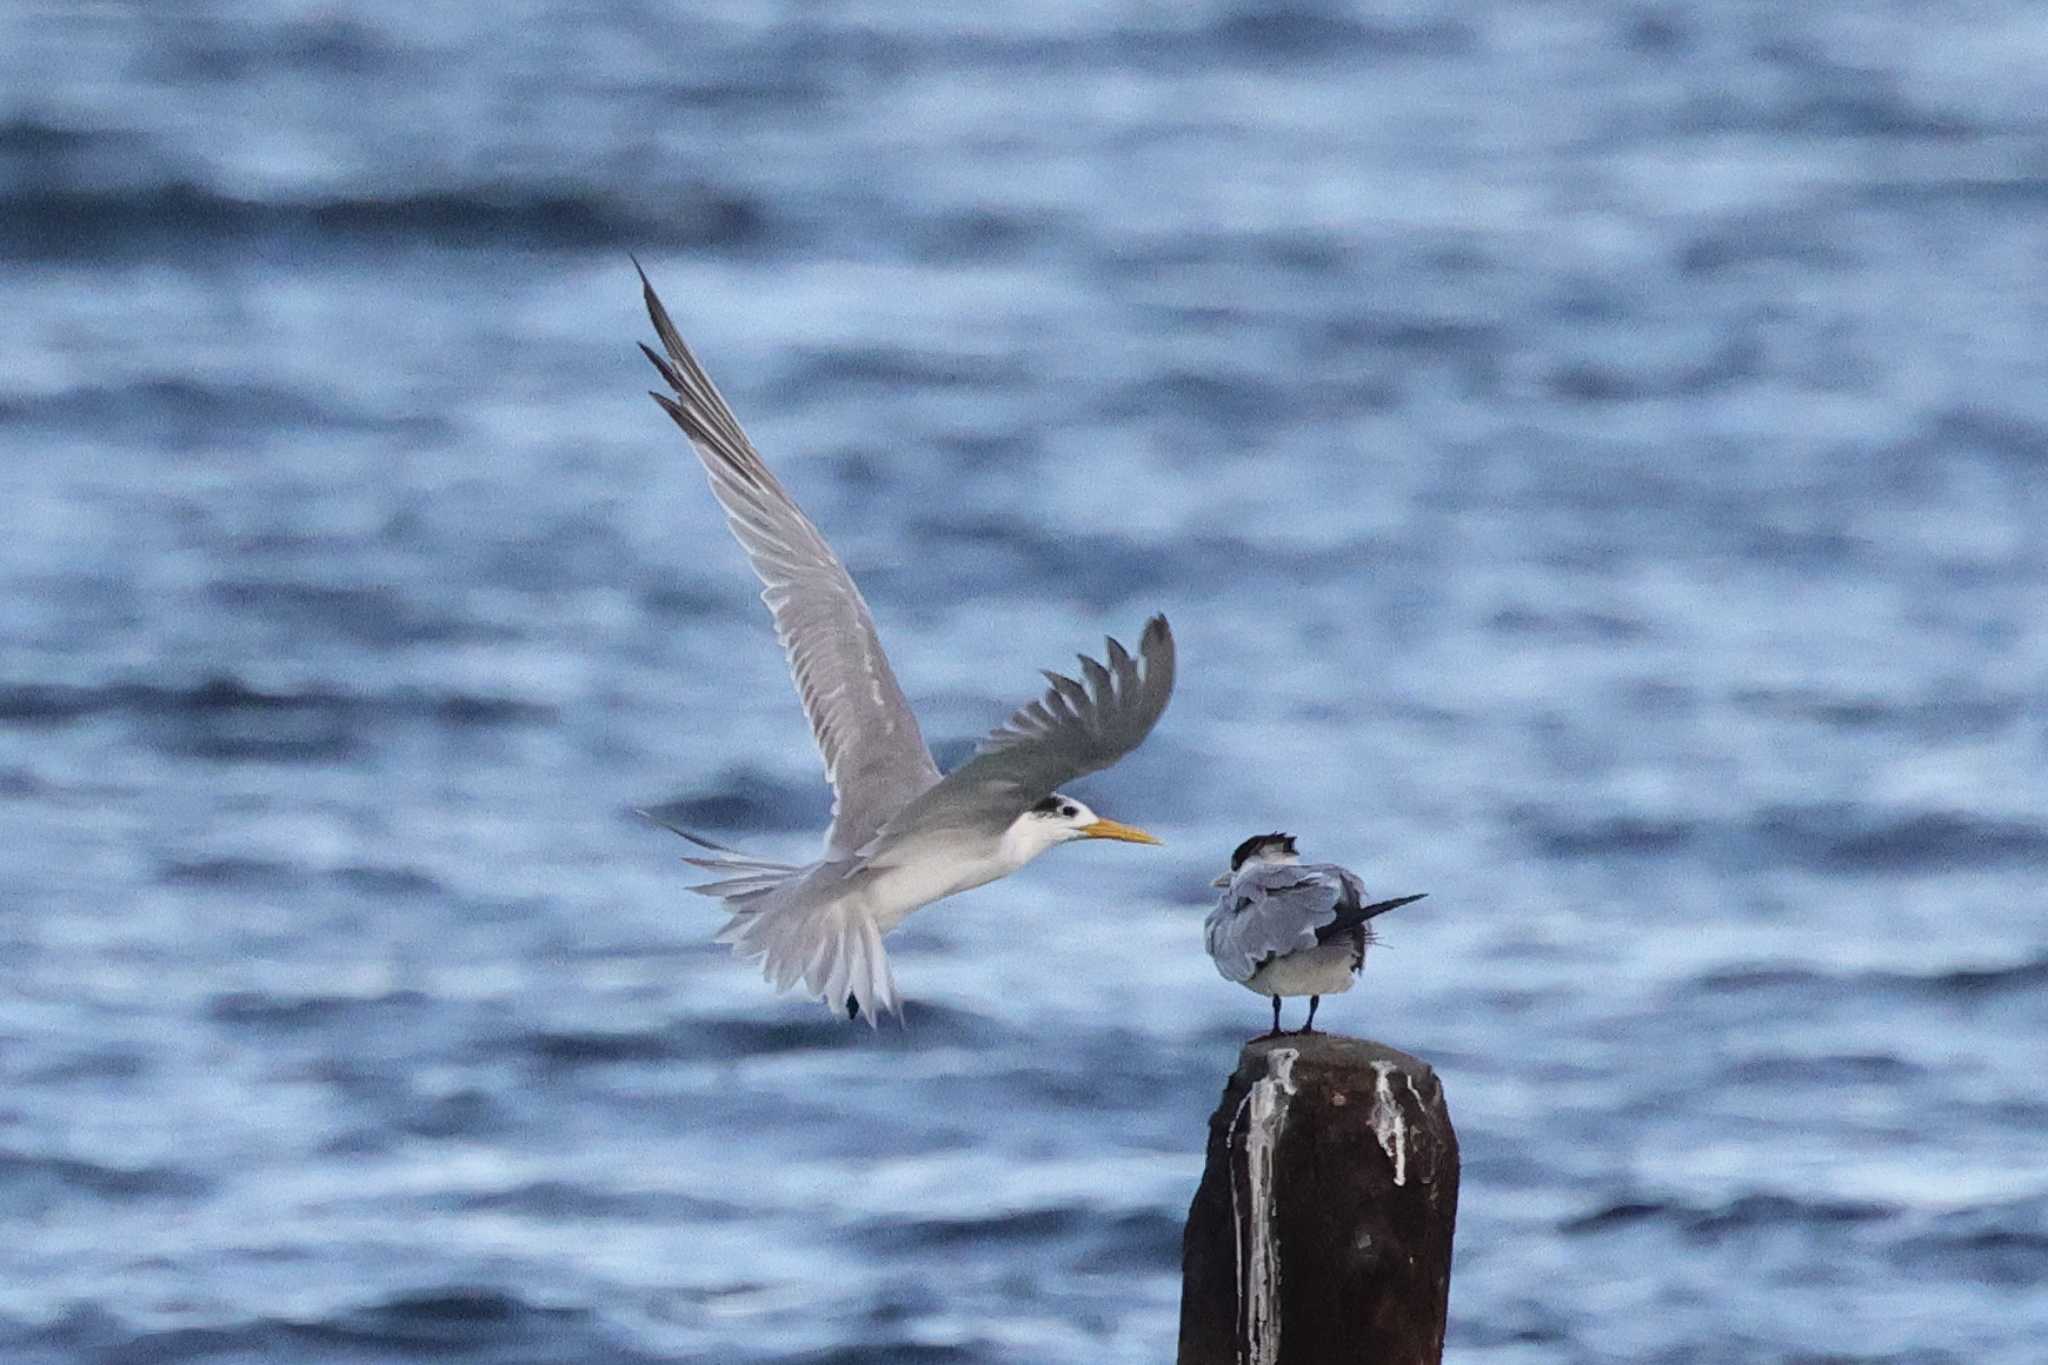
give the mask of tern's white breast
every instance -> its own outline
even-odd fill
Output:
[[[1348,939],[1340,939],[1273,959],[1260,968],[1242,984],[1261,995],[1289,997],[1336,994],[1348,991],[1354,983],[1354,946]]]
[[[889,932],[913,911],[942,898],[986,884],[1015,870],[993,856],[969,857],[956,849],[945,854],[926,856],[875,870],[867,880],[863,892],[865,906],[883,933]]]

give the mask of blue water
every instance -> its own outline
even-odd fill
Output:
[[[1217,978],[1199,950],[1208,879],[1245,834],[1285,828],[1386,895],[1428,890],[1324,1021],[1430,1057],[1442,1073],[1466,1155],[1449,1349],[1456,1362],[2038,1361],[2048,1337],[2048,167],[2048,15],[2026,2],[1442,5],[825,5],[327,4],[237,3],[0,9],[0,1360],[1155,1362],[1172,1358],[1180,1233],[1210,1106],[1265,1004]],[[1072,848],[914,920],[894,942],[911,1027],[877,1036],[772,994],[717,948],[672,839],[629,814],[659,801],[757,852],[806,855],[828,799],[754,587],[681,440],[651,402],[631,252],[639,254],[764,451],[858,574],[942,760],[956,759],[1052,666],[1164,609],[1181,640],[1181,690],[1148,746],[1076,791],[1169,846]]]

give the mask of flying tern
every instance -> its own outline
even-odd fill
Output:
[[[1375,938],[1370,921],[1378,915],[1424,898],[1419,894],[1366,904],[1363,884],[1351,870],[1332,863],[1302,864],[1293,836],[1277,832],[1249,837],[1233,851],[1230,870],[1211,883],[1223,892],[1205,922],[1205,942],[1220,975],[1272,1000],[1274,1036],[1280,1033],[1281,998],[1308,996],[1311,1004],[1301,1033],[1310,1033],[1321,995],[1349,991]]]
[[[942,777],[882,649],[867,606],[839,558],[762,461],[719,392],[679,334],[643,271],[644,300],[664,353],[641,347],[670,389],[651,394],[687,436],[758,578],[834,792],[832,819],[820,858],[802,866],[757,858],[675,829],[709,854],[685,860],[721,877],[690,889],[721,900],[730,917],[717,937],[743,959],[757,961],[778,992],[796,988],[871,1023],[902,1006],[881,939],[912,912],[932,902],[1004,877],[1055,845],[1086,838],[1158,844],[1149,833],[1102,817],[1057,787],[1112,765],[1147,737],[1168,703],[1174,680],[1175,644],[1163,615],[1145,623],[1135,657],[1113,638],[1105,641],[1105,662],[1080,656],[1080,680],[1047,671],[1048,689],[990,733],[972,759]]]

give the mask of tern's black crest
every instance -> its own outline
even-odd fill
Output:
[[[1249,837],[1241,843],[1232,854],[1231,871],[1237,871],[1247,859],[1259,853],[1270,849],[1290,855],[1298,855],[1294,837],[1281,831]]]

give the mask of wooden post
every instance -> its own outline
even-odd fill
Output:
[[[1185,1228],[1178,1365],[1440,1365],[1446,1319],[1459,1172],[1457,1143],[1437,1076],[1425,1062],[1375,1042],[1319,1034],[1254,1040],[1246,1045],[1210,1124],[1205,1170]]]

